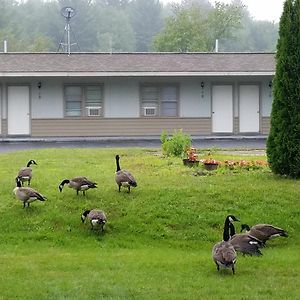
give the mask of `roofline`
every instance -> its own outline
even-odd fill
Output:
[[[235,54],[240,55],[247,55],[251,54],[255,55],[262,54],[271,54],[275,55],[277,53],[275,52],[73,52],[70,54],[62,52],[0,52],[0,55],[33,55],[38,54],[38,55],[42,54],[47,55],[47,54],[51,55],[55,54],[56,55],[65,55],[69,56],[76,55],[198,55],[220,55],[218,54],[225,55],[231,55]]]
[[[234,72],[0,72],[0,77],[149,77],[174,77],[187,76],[194,77],[199,76],[203,77],[214,76],[271,76],[275,75],[275,71],[262,71],[238,72],[232,71]]]

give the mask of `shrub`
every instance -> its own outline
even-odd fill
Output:
[[[180,156],[184,155],[186,151],[191,145],[191,139],[190,135],[186,134],[183,133],[182,129],[178,130],[175,130],[172,136],[168,136],[170,135],[164,130],[161,135],[161,140],[163,153],[168,156]]]
[[[299,99],[300,91],[299,87],[300,85],[300,54],[299,50],[300,46],[300,37],[299,33],[300,21],[300,1],[287,0],[284,6],[284,10],[280,21],[279,38],[277,46],[276,61],[276,73],[273,82],[273,92],[274,98],[272,106],[270,133],[267,142],[267,155],[271,170],[276,174],[289,176],[295,178],[300,178],[300,103]]]

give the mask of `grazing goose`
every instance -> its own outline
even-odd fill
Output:
[[[28,183],[29,186],[32,176],[32,168],[29,167],[32,165],[37,165],[37,164],[34,160],[30,160],[27,164],[27,166],[20,169],[17,176],[20,180],[21,180],[22,186],[25,181],[29,182]]]
[[[235,250],[233,246],[231,245],[230,240],[230,224],[234,221],[238,221],[238,220],[235,216],[231,215],[230,215],[226,217],[224,226],[223,237],[223,241],[219,242],[220,243],[215,244],[212,250],[212,256],[215,263],[219,272],[220,268],[220,267],[225,268],[231,268],[234,275],[235,271],[234,266],[235,266],[237,255]]]
[[[85,195],[85,191],[91,188],[97,188],[97,183],[93,182],[89,180],[85,177],[77,177],[70,180],[69,179],[65,179],[60,183],[59,188],[60,192],[62,192],[62,190],[65,184],[68,184],[69,187],[75,189],[77,193],[78,196],[80,190],[81,191],[83,192],[83,195]]]
[[[241,227],[241,232],[246,229],[246,233],[256,238],[262,242],[264,244],[265,244],[267,240],[271,239],[278,236],[287,237],[289,237],[288,236],[287,232],[283,229],[274,226],[269,224],[259,224],[255,225],[250,228],[248,224],[242,224]]]
[[[125,170],[121,170],[119,162],[120,157],[118,156],[120,155],[116,155],[116,163],[117,169],[115,175],[115,180],[118,185],[119,189],[119,193],[120,192],[121,186],[129,188],[128,189],[128,193],[130,193],[130,188],[133,187],[137,187],[137,184],[135,179],[131,173]]]
[[[82,222],[84,223],[87,217],[89,220],[91,225],[91,229],[93,229],[97,227],[100,227],[102,232],[104,230],[103,228],[107,221],[106,215],[105,215],[104,211],[97,209],[94,209],[90,210],[85,210],[82,215],[81,218]]]
[[[236,235],[234,226],[231,222],[230,227],[230,237],[231,235],[230,243],[232,244],[234,248],[237,252],[241,252],[243,254],[254,255],[258,256],[262,255],[261,250],[260,252],[259,248],[263,247],[263,243],[261,241],[254,237],[248,234],[237,234]]]
[[[44,201],[47,199],[44,196],[35,190],[29,187],[22,187],[20,178],[17,177],[16,179],[17,187],[15,187],[13,191],[18,199],[23,202],[23,208],[25,208],[26,203],[27,203],[28,208],[30,203],[35,201],[37,200]]]

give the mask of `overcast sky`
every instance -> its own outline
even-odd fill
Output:
[[[247,6],[248,10],[253,18],[257,20],[265,20],[279,22],[279,20],[283,10],[283,6],[284,0],[242,0],[243,3]],[[161,0],[161,2],[165,3],[172,2],[182,2],[179,0]],[[231,3],[231,0],[219,0],[222,2],[227,3]],[[214,0],[210,0],[211,4],[212,3],[216,2]]]

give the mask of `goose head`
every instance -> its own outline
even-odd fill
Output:
[[[67,179],[63,180],[60,184],[59,187],[60,192],[62,192],[62,190],[65,184],[67,184],[71,181]]]
[[[27,164],[27,167],[30,167],[28,166],[35,164],[33,165],[37,165],[37,163],[35,162],[36,161],[31,159]]]
[[[242,233],[245,229],[245,231],[250,231],[250,226],[247,224],[241,224],[241,231]]]

